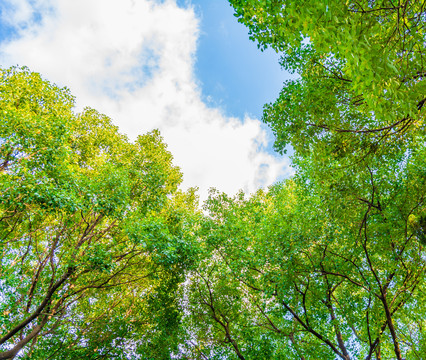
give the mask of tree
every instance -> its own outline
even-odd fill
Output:
[[[247,200],[241,195],[232,198],[224,194],[214,193],[206,204],[211,217],[204,228],[206,257],[197,270],[191,274],[189,286],[189,333],[194,358],[262,359],[379,359],[392,358],[419,359],[424,352],[425,336],[424,327],[425,251],[410,222],[418,216],[425,197],[426,183],[424,176],[420,185],[415,161],[393,181],[391,172],[385,177],[367,170],[357,179],[358,185],[364,187],[366,198],[360,201],[356,198],[343,197],[332,188],[326,193],[323,188],[298,177],[273,187],[267,193],[260,191]]]
[[[175,333],[179,323],[180,312],[176,296],[183,271],[192,264],[191,239],[191,218],[196,200],[193,190],[186,194],[177,191],[181,175],[157,130],[140,137],[133,143],[120,134],[109,118],[89,108],[77,115],[72,110],[74,100],[67,89],[61,89],[26,69],[11,68],[0,72],[0,210],[1,258],[0,285],[2,295],[0,299],[0,359],[13,359],[17,354],[30,359],[123,358],[134,356],[149,358],[151,352],[161,354],[156,358],[167,358],[177,342]],[[158,320],[164,305],[167,309],[166,324]]]
[[[424,113],[426,87],[425,48],[425,1],[349,1],[344,3],[337,1],[300,2],[281,0],[230,0],[240,22],[248,26],[252,39],[258,41],[260,48],[271,47],[282,54],[281,64],[286,69],[299,74],[298,79],[286,82],[276,103],[265,106],[263,120],[270,125],[276,136],[275,148],[279,151],[284,152],[288,143],[299,153],[328,151],[327,156],[337,156],[356,155],[357,159],[364,158],[379,151],[384,152],[407,147],[407,142],[415,142],[425,134]]]
[[[193,356],[198,358],[351,359],[420,359],[424,351],[424,246],[426,177],[425,168],[426,150],[424,140],[425,67],[423,63],[425,38],[424,27],[424,2],[360,1],[339,2],[335,1],[303,2],[268,0],[230,0],[240,22],[248,26],[252,37],[262,48],[271,47],[282,54],[281,63],[284,68],[299,74],[297,79],[286,82],[277,102],[265,106],[263,120],[270,125],[276,136],[275,148],[282,153],[288,144],[294,148],[293,164],[298,172],[292,180],[245,200],[243,195],[232,198],[224,194],[213,194],[206,205],[211,218],[206,221],[203,237],[206,255],[197,272],[192,273],[188,289],[191,314],[186,321],[191,326],[186,344],[193,344]]]

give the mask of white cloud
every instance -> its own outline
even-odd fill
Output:
[[[234,193],[240,189],[251,192],[262,186],[270,185],[280,176],[290,172],[287,159],[273,156],[263,149],[267,145],[266,134],[258,120],[250,118],[240,119],[226,117],[219,109],[211,108],[203,102],[194,74],[194,63],[199,30],[199,21],[191,8],[183,9],[178,7],[174,0],[158,2],[151,0],[13,0],[3,16],[19,27],[19,37],[1,45],[0,61],[3,66],[19,64],[28,66],[31,70],[40,72],[46,78],[63,86],[67,86],[77,98],[78,109],[90,106],[110,116],[123,132],[134,138],[139,134],[158,128],[162,133],[175,159],[175,163],[181,167],[184,174],[184,187],[199,186],[201,198],[205,198],[208,188],[212,186],[229,193]]]

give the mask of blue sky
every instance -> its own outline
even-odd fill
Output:
[[[263,104],[273,101],[277,98],[283,82],[289,75],[281,69],[278,63],[279,55],[269,49],[262,53],[253,41],[249,40],[248,29],[237,21],[233,14],[233,10],[227,1],[197,0],[192,0],[196,12],[201,20],[201,32],[197,52],[196,73],[201,82],[204,97],[211,96],[214,104],[223,106],[228,115],[243,117],[245,113],[249,113],[257,117],[261,117]]]
[[[76,112],[88,105],[108,115],[119,128],[131,138],[156,128],[160,130],[184,176],[183,188],[198,186],[201,198],[205,200],[210,186],[229,193],[234,193],[241,189],[246,192],[252,192],[293,174],[288,159],[272,152],[273,139],[269,130],[260,120],[264,103],[272,101],[277,97],[287,74],[280,69],[277,54],[271,51],[261,52],[248,37],[247,29],[238,22],[226,0],[74,0],[1,0],[0,5],[0,66],[24,65],[56,84],[69,87],[76,98]]]

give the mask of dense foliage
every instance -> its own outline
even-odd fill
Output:
[[[426,241],[426,171],[425,112],[426,92],[425,37],[426,1],[347,1],[229,0],[239,20],[249,28],[250,35],[262,48],[271,47],[281,53],[281,66],[297,74],[294,80],[287,81],[275,103],[265,105],[263,119],[276,134],[275,149],[282,153],[291,145],[296,176],[247,197],[242,193],[232,196],[212,190],[202,212],[198,208],[195,190],[178,191],[181,175],[157,130],[129,142],[105,116],[90,108],[75,115],[70,91],[59,88],[26,69],[0,70],[0,359],[24,358],[29,359],[330,359],[423,359],[426,353],[425,249]]]
[[[157,131],[141,136],[131,144],[108,119],[91,108],[78,115],[72,112],[73,98],[66,89],[60,89],[25,69],[12,68],[0,72],[0,130],[1,196],[0,200],[1,270],[0,324],[1,328],[0,359],[11,359],[22,349],[21,357],[35,359],[68,359],[127,358],[138,354],[145,358],[166,358],[177,343],[176,333],[181,315],[176,296],[185,268],[191,266],[191,216],[195,198],[192,189],[187,195],[176,190],[182,176],[179,169],[172,165],[172,158]]]
[[[204,351],[206,358],[273,359],[385,359],[400,356],[409,359],[421,359],[425,351],[425,253],[417,227],[412,225],[422,211],[426,188],[425,173],[420,176],[414,159],[397,177],[390,173],[382,177],[380,173],[366,170],[360,173],[355,185],[345,197],[342,189],[324,189],[322,184],[318,185],[306,182],[302,177],[274,186],[266,193],[262,191],[245,200],[243,195],[232,198],[224,194],[214,194],[206,204],[212,217],[204,236],[209,255],[191,275],[189,307],[191,311],[191,334],[197,333],[198,351]]]
[[[400,146],[402,142],[414,140],[415,134],[419,129],[424,135],[424,114],[423,107],[426,100],[425,29],[426,16],[425,1],[410,0],[395,2],[390,0],[372,1],[367,0],[342,2],[334,0],[328,1],[244,0],[230,0],[240,21],[249,27],[252,38],[258,41],[260,48],[270,47],[282,53],[282,64],[284,68],[298,74],[300,78],[286,83],[277,101],[265,108],[264,119],[277,135],[276,149],[282,152],[286,144],[290,144],[298,151],[323,151],[329,147],[330,155],[356,152],[358,157],[363,157],[390,143],[394,146]]]
[[[256,194],[247,199],[241,194],[234,198],[214,192],[205,206],[211,218],[206,221],[202,233],[205,255],[198,268],[190,274],[188,304],[189,352],[196,358],[223,359],[423,359],[425,352],[425,268],[426,220],[425,197],[426,191],[425,104],[425,1],[346,1],[230,0],[240,21],[248,27],[252,38],[262,48],[271,47],[282,54],[281,63],[284,68],[297,74],[296,80],[287,81],[275,103],[265,105],[263,120],[270,125],[276,136],[275,148],[283,153],[289,144],[293,150],[293,164],[297,172],[293,179]]]

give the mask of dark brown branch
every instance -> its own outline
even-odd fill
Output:
[[[60,288],[75,271],[75,268],[69,267],[67,272],[55,283],[47,293],[44,299],[37,309],[35,310],[33,314],[19,324],[11,330],[4,336],[0,340],[0,344],[4,344],[8,340],[11,338],[35,319],[40,316],[44,309],[47,307],[51,300],[52,296],[58,288]]]
[[[344,360],[348,360],[344,356],[331,341],[324,337],[309,326],[294,312],[292,308],[283,301],[281,303],[306,330],[312,334],[321,341],[330,347],[333,352],[337,355]]]

